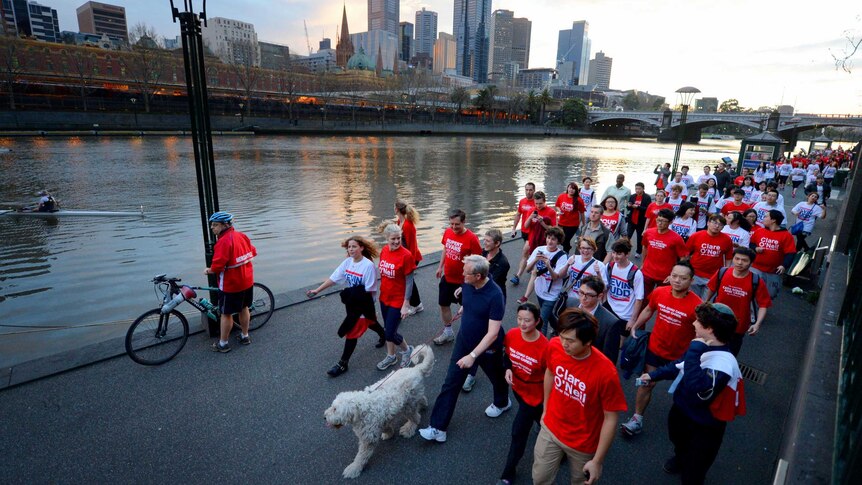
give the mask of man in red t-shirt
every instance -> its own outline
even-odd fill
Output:
[[[721,207],[720,211],[724,216],[728,216],[730,212],[737,212],[742,213],[751,208],[751,205],[744,203],[743,200],[745,193],[742,189],[737,188],[732,191],[733,201],[726,201]]]
[[[766,281],[770,297],[774,300],[778,295],[781,285],[782,276],[791,264],[795,256],[796,250],[794,238],[787,230],[779,227],[784,220],[784,214],[778,210],[769,210],[765,215],[762,222],[764,227],[756,229],[751,237],[751,243],[758,256],[752,266],[752,271],[758,274]]]
[[[478,254],[482,255],[482,248],[476,235],[465,227],[466,215],[464,211],[457,209],[450,212],[449,218],[450,226],[445,232],[441,241],[444,247],[443,253],[435,276],[440,279],[439,286],[438,304],[440,305],[441,317],[444,327],[443,332],[433,340],[435,344],[442,345],[455,339],[454,332],[451,327],[452,323],[451,304],[456,303],[460,304],[460,296],[455,297],[455,291],[464,283],[463,270],[464,265],[463,261],[466,256]]]
[[[641,269],[644,276],[644,299],[648,298],[654,288],[665,283],[674,265],[679,259],[688,255],[688,250],[682,237],[668,228],[675,217],[671,209],[661,209],[656,217],[656,228],[648,229],[643,233],[644,244],[643,249],[643,264]]]
[[[536,441],[532,471],[533,484],[546,485],[554,482],[563,454],[567,455],[572,483],[584,481],[575,477],[589,476],[588,484],[592,484],[600,479],[605,458],[613,440],[619,412],[625,411],[627,407],[615,365],[597,349],[591,346],[598,332],[598,321],[590,314],[578,308],[569,308],[559,316],[558,325],[559,336],[551,339],[546,352],[546,367],[544,379],[544,410],[541,421],[541,429]]]
[[[694,269],[695,273],[691,289],[694,293],[703,298],[705,293],[708,280],[712,276],[731,259],[733,250],[733,243],[730,235],[721,232],[726,222],[723,216],[717,214],[713,214],[708,217],[707,229],[695,232],[686,243],[690,256],[689,261]]]
[[[521,257],[519,263],[519,268],[523,268],[530,253],[528,248],[529,230],[527,222],[536,209],[535,192],[535,183],[529,182],[524,185],[525,197],[520,200],[517,206],[512,228],[511,237],[516,237],[518,223],[521,222],[521,236],[525,243],[524,244]],[[519,284],[519,277],[523,270],[521,269],[511,280],[514,285]]]
[[[753,288],[755,276],[749,269],[756,258],[756,253],[749,248],[739,247],[734,250],[733,254],[731,270],[726,270],[719,282],[719,273],[714,274],[708,282],[707,290],[704,300],[709,301],[715,293],[715,303],[723,303],[732,309],[738,322],[734,335],[728,343],[732,353],[738,355],[745,334],[753,335],[757,334],[767,314],[767,310],[772,304],[766,284],[762,280],[758,282],[756,292]],[[754,325],[750,324],[752,320],[751,311],[754,303],[757,309]]]
[[[695,309],[703,300],[689,290],[694,277],[694,270],[688,262],[682,261],[673,266],[670,277],[670,285],[657,288],[650,296],[648,306],[643,310],[632,328],[633,333],[640,328],[655,314],[656,318],[645,355],[645,372],[650,372],[682,357],[685,353],[691,341],[695,336],[694,322],[696,318]],[[635,413],[627,422],[621,425],[621,431],[630,437],[641,433],[643,426],[643,415],[650,401],[654,384],[637,387]]]

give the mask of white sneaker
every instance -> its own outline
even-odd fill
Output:
[[[408,345],[407,351],[399,352],[401,355],[401,360],[400,367],[403,368],[409,367],[411,363],[411,357],[414,351],[414,347]]]
[[[408,311],[408,315],[414,315],[423,311],[424,311],[424,306],[422,302],[418,306],[412,307],[412,305]]]
[[[387,355],[384,359],[377,364],[377,368],[382,371],[393,365],[397,362],[397,357],[394,355]]]
[[[428,428],[420,429],[419,433],[421,437],[428,441],[434,441],[442,443],[446,441],[447,437],[447,433],[445,431],[441,431],[429,426]]]
[[[435,345],[443,345],[447,343],[455,340],[455,336],[453,331],[449,330],[449,333],[445,331],[433,340]],[[449,328],[451,327],[446,327]]]
[[[473,376],[468,374],[467,378],[464,383],[461,389],[465,392],[470,392],[473,388],[476,382],[476,378]]]
[[[510,409],[512,405],[510,398],[504,408],[499,408],[495,405],[493,403],[486,408],[485,413],[488,417],[495,418],[499,417],[502,413]]]

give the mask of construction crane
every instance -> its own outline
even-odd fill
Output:
[[[310,42],[310,40],[307,28],[307,24],[305,20],[303,20],[305,32],[307,47],[309,56],[313,55],[312,54],[312,48]]]

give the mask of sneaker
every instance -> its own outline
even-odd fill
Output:
[[[680,467],[676,459],[676,456],[672,456],[664,463],[663,467],[663,471],[669,474],[680,474]]]
[[[438,336],[433,340],[435,345],[443,345],[447,343],[455,340],[454,332],[451,331],[447,332],[445,331]]]
[[[229,344],[223,346],[218,342],[216,342],[212,344],[212,351],[223,353],[225,353],[230,352],[231,348]]]
[[[423,311],[424,311],[424,306],[421,302],[418,306],[412,307],[408,310],[408,315],[414,315]]]
[[[526,297],[522,297],[518,299],[516,301],[519,305],[528,302],[528,298]]]
[[[473,388],[476,382],[476,378],[473,376],[468,374],[467,378],[464,383],[462,387],[463,392],[470,392]]]
[[[251,343],[250,336],[245,336],[244,338],[241,334],[236,336],[236,338],[238,342],[242,345],[250,345]]]
[[[406,351],[401,352],[401,360],[400,367],[403,368],[409,367],[411,363],[411,358],[414,351],[414,347],[409,345]]]
[[[488,417],[495,418],[499,417],[502,413],[510,409],[512,405],[511,400],[509,399],[506,406],[502,408],[499,408],[495,405],[493,403],[486,408],[485,413]]]
[[[398,360],[395,355],[387,355],[384,359],[377,364],[377,369],[382,371],[395,364]]]
[[[441,431],[429,426],[428,428],[420,429],[419,433],[421,437],[428,441],[434,441],[442,443],[446,441],[447,437],[447,433],[445,431]]]
[[[340,361],[334,365],[331,369],[326,372],[331,377],[336,377],[348,371],[348,363]]]
[[[514,285],[519,285],[520,281],[519,277],[517,276],[513,276],[510,280],[510,282]]]
[[[621,425],[622,432],[629,436],[633,436],[641,433],[643,428],[642,418],[637,420],[633,415],[629,420]]]
[[[379,337],[378,342],[375,344],[375,348],[382,348],[385,344],[386,342],[384,337]]]
[[[511,483],[511,481],[507,479],[499,479],[496,483],[496,485],[510,485]]]

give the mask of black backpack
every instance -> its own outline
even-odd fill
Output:
[[[639,269],[638,266],[631,262],[631,266],[628,272],[627,277],[627,281],[631,289],[634,290],[634,278],[636,273]],[[615,261],[611,261],[607,267],[607,281],[610,282],[612,277],[612,272],[615,265]]]

